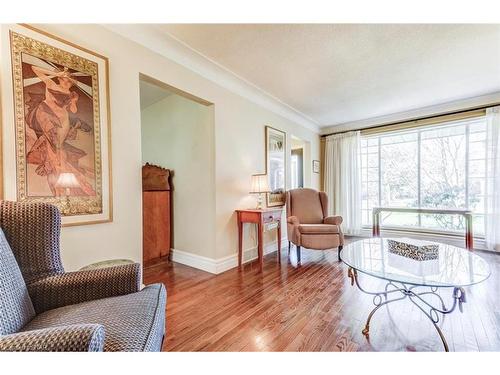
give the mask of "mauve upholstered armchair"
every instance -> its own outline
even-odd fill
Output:
[[[287,232],[289,243],[289,252],[291,243],[295,244],[297,249],[297,260],[300,264],[301,258],[301,246],[305,247],[309,249],[323,250],[327,249],[338,248],[339,261],[341,252],[344,242],[344,236],[341,229],[342,217],[338,216],[328,216],[328,198],[326,193],[307,188],[287,190],[286,197],[287,225]]]
[[[1,201],[0,209],[0,351],[160,351],[165,331],[166,290],[163,284],[150,285],[141,290],[140,264],[130,264],[86,271],[65,272],[61,262],[59,244],[61,220],[59,210],[51,205],[39,203],[22,203]]]

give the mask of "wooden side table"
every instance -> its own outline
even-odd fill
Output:
[[[282,207],[276,207],[278,208],[256,209],[248,209],[236,210],[237,214],[239,243],[238,260],[238,265],[240,269],[242,265],[243,247],[243,223],[253,223],[257,225],[258,239],[258,257],[260,268],[262,271],[263,263],[263,233],[265,228],[272,227],[274,223],[277,224],[278,255],[278,259],[281,259],[281,227]]]

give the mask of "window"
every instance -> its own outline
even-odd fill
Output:
[[[474,214],[474,231],[476,236],[484,236],[484,216],[487,179],[486,136],[486,121],[484,116],[465,120],[436,124],[429,126],[362,136],[361,145],[362,191],[362,224],[370,227],[372,223],[372,207],[379,206],[426,208],[455,208],[472,210]],[[441,232],[463,232],[465,224],[462,216],[406,213],[383,213],[383,221],[384,226],[422,228],[430,231]]]

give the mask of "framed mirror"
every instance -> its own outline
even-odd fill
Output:
[[[267,207],[279,206],[283,206],[285,203],[286,176],[285,171],[286,158],[285,154],[286,148],[286,133],[266,125],[265,131],[266,147],[266,174],[268,175],[269,185],[271,192],[267,194]]]

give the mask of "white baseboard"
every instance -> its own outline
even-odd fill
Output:
[[[216,274],[224,272],[230,269],[238,266],[238,253],[232,255],[221,258],[215,260],[216,264]],[[256,246],[249,249],[243,250],[243,258],[242,262],[246,263],[257,259],[257,248]],[[266,255],[277,251],[277,245],[276,241],[264,244],[264,255]],[[281,249],[282,249],[288,246],[288,240],[282,238],[281,243]]]
[[[202,270],[208,272],[215,274],[216,268],[214,263],[214,259],[177,249],[171,249],[170,258],[173,261],[179,263]]]
[[[194,254],[184,251],[176,249],[171,249],[171,260],[175,262],[199,269],[214,274],[219,274],[233,268],[238,266],[238,253],[217,259],[214,259]],[[249,262],[253,260],[257,259],[257,246],[250,248],[243,251],[243,263]],[[264,255],[278,251],[276,241],[264,244]],[[288,240],[286,238],[281,240],[281,249],[286,248],[288,244]]]

